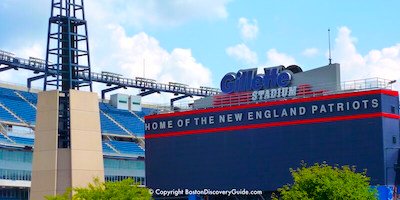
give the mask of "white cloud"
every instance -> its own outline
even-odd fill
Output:
[[[161,26],[179,25],[194,20],[213,20],[226,18],[228,14],[226,6],[231,0],[207,0],[203,1],[177,0],[166,1],[158,0],[141,0],[137,1],[125,0],[97,0],[93,1],[85,1],[85,8],[89,31],[92,71],[96,72],[107,71],[119,73],[128,78],[143,77],[143,60],[145,60],[147,78],[155,79],[159,82],[167,83],[171,81],[184,83],[196,88],[202,85],[211,86],[211,71],[193,57],[191,49],[174,48],[168,51],[161,47],[158,40],[143,32],[135,34],[133,27],[138,28],[144,25]],[[1,48],[14,52],[17,56],[27,58],[31,56],[45,58],[45,37],[35,38],[20,37],[21,43],[27,48],[14,49],[3,44]],[[34,75],[30,71],[14,72],[10,70],[10,72],[4,72],[2,81],[10,81],[25,84],[26,78]],[[50,13],[43,13],[42,4],[32,3],[38,7],[41,15],[40,20],[47,19]],[[28,6],[24,0],[6,0],[8,2],[24,6]],[[97,93],[106,85],[95,83],[94,88]],[[137,94],[136,90],[121,90],[117,92]],[[161,95],[153,94],[148,97],[156,100]],[[43,34],[37,34],[45,36],[48,30],[44,29]],[[34,81],[41,87],[40,81]],[[47,0],[39,0],[43,3]],[[32,41],[40,41],[33,44]],[[35,28],[34,33],[39,31]]]
[[[333,57],[333,61],[341,64],[342,80],[349,80],[362,79],[376,77],[399,81],[400,77],[400,73],[398,73],[400,69],[400,44],[398,44],[378,50],[370,50],[366,55],[362,55],[357,51],[356,46],[357,39],[351,36],[351,30],[346,27],[340,27],[339,30],[338,36],[335,41],[335,47],[332,53]],[[399,85],[398,83],[394,85],[398,91]]]
[[[230,0],[204,0],[200,1],[184,0],[170,0],[166,1],[162,0],[141,0],[137,1],[127,0],[116,0],[112,1],[108,0],[97,0],[93,1],[87,1],[87,7],[90,14],[99,20],[105,20],[124,25],[132,25],[138,27],[145,25],[167,26],[172,25],[178,25],[191,20],[205,19],[209,20],[226,18],[228,14],[226,7]]]
[[[44,59],[45,57],[45,46],[41,44],[37,43],[35,43],[31,46],[28,46],[28,47],[17,50],[16,51],[18,52],[18,56],[23,57],[21,58],[26,58],[31,57],[40,58]]]
[[[245,63],[250,64],[256,64],[258,59],[257,56],[257,54],[249,49],[246,45],[242,43],[243,44],[237,44],[237,45],[226,48],[226,53],[230,56],[238,60],[244,61]]]
[[[4,82],[17,85],[26,86],[26,79],[30,77],[37,76],[37,74],[33,74],[33,72],[28,70],[20,69],[16,71],[12,69],[8,70],[1,73],[1,81]],[[36,42],[32,43],[34,44],[25,47],[19,48],[20,47],[8,49],[8,51],[16,54],[16,58],[17,57],[28,59],[30,57],[41,58],[41,59],[45,58],[45,51],[44,46]],[[33,86],[34,87],[38,89],[42,89],[43,84],[43,80],[40,80],[32,82]]]
[[[286,66],[296,64],[296,62],[294,58],[284,53],[281,53],[279,52],[275,49],[271,49],[266,52],[267,57],[267,66],[273,66],[282,65]]]
[[[314,56],[318,55],[319,51],[317,48],[309,48],[305,49],[302,53],[303,56],[310,57],[316,57]]]
[[[211,71],[206,67],[197,61],[193,56],[190,49],[176,48],[169,52],[161,47],[158,40],[150,36],[143,32],[130,36],[127,35],[123,27],[116,25],[108,26],[108,31],[110,31],[110,40],[107,44],[108,48],[103,50],[101,54],[106,56],[95,57],[97,61],[98,66],[108,66],[106,67],[97,67],[96,71],[104,70],[122,74],[126,77],[130,78],[137,77],[143,77],[143,70],[145,70],[145,77],[154,79],[161,83],[176,82],[187,84],[191,87],[207,86],[211,86]],[[152,101],[154,98],[147,100]],[[108,54],[103,52],[109,52]],[[145,61],[145,69],[144,66]]]
[[[239,19],[238,24],[242,38],[246,40],[251,40],[256,38],[259,30],[257,20],[253,19],[252,22],[248,22],[250,21],[246,18],[243,18],[243,17]]]

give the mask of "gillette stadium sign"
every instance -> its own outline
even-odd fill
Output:
[[[264,68],[264,74],[257,74],[257,68],[246,69],[244,70],[240,70],[236,73],[229,73],[225,75],[221,81],[221,89],[223,93],[231,94],[232,93],[253,91],[252,96],[252,101],[257,101],[278,98],[283,98],[287,97],[296,96],[297,92],[297,86],[290,86],[293,77],[291,72],[287,70],[282,66],[277,66],[279,67]]]

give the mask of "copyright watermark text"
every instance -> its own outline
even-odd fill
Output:
[[[150,193],[159,196],[171,196],[192,195],[223,195],[227,196],[238,195],[262,195],[262,191],[258,190],[235,189],[227,190],[217,190],[207,189],[199,190],[179,189],[168,190],[154,189],[155,190],[150,189]]]

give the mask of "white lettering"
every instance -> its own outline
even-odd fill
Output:
[[[360,107],[360,102],[356,101],[355,100],[352,104],[353,109],[358,110]]]
[[[372,99],[372,108],[378,108],[379,107],[379,103],[378,99]]]
[[[180,118],[177,122],[177,126],[179,127],[183,127],[184,121],[181,119]]]
[[[253,116],[253,112],[248,112],[248,117],[247,117],[249,121],[253,120],[254,119]]]
[[[234,117],[235,115],[235,120],[238,121],[242,121],[242,113],[235,113]]]
[[[185,119],[185,126],[188,126],[190,122],[190,119]]]
[[[233,122],[233,115],[231,114],[227,114],[227,122]]]
[[[299,115],[304,115],[306,112],[306,108],[304,107],[299,107]]]
[[[219,123],[225,123],[225,115],[220,115],[219,118]]]
[[[159,128],[161,129],[165,129],[166,127],[166,122],[165,121],[161,121],[160,123],[159,121]]]
[[[147,131],[151,129],[150,127],[150,123],[145,123],[145,130]]]
[[[312,105],[312,114],[316,113],[314,112],[318,110],[318,106],[316,105]]]
[[[258,96],[259,92],[257,91],[253,91],[252,96],[252,101],[257,101],[258,100]]]
[[[209,124],[214,124],[214,116],[209,116]]]

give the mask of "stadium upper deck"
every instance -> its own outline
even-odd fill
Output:
[[[34,148],[35,130],[37,96],[37,92],[28,92],[27,88],[20,87],[12,85],[0,84],[0,187],[0,199],[27,199],[30,185],[32,164],[32,151]],[[105,173],[105,179],[111,181],[124,179],[129,177],[134,179],[141,184],[145,184],[145,171],[144,163],[145,151],[140,142],[144,136],[144,128],[143,117],[148,114],[156,111],[151,108],[143,108],[141,112],[117,109],[107,103],[99,102],[102,135],[103,135],[102,145],[103,149]]]

